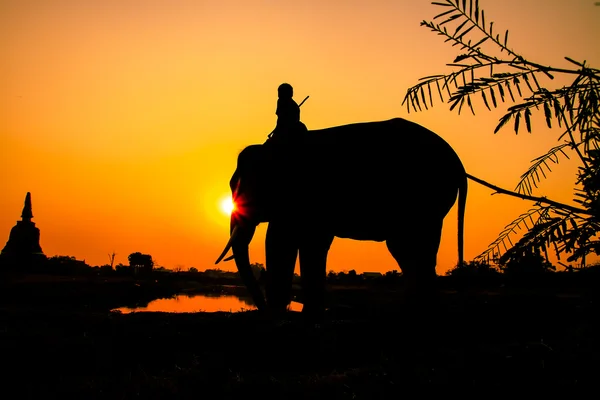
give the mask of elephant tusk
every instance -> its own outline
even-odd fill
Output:
[[[223,251],[215,263],[216,264],[217,264],[224,258],[226,254],[232,246],[234,240],[238,234],[239,232],[239,227],[236,225],[232,231],[230,238]]]
[[[230,260],[234,259],[235,256],[233,255],[230,256],[222,260],[224,262],[230,261]]]

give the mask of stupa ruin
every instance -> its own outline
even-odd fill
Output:
[[[0,254],[0,259],[2,263],[17,267],[34,268],[47,259],[42,250],[39,242],[40,238],[40,231],[32,221],[33,215],[32,210],[31,193],[27,191],[24,207],[21,216],[21,220],[11,229],[8,241]]]

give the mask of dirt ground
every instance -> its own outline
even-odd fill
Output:
[[[100,282],[72,283],[69,290],[57,283],[37,282],[35,299],[21,286],[21,300],[5,286],[0,307],[0,353],[4,398],[152,399],[223,398],[350,399],[395,398],[406,395],[408,387],[433,387],[441,384],[462,388],[471,387],[500,388],[528,386],[548,388],[558,385],[585,386],[595,384],[600,370],[598,340],[598,309],[596,292],[590,289],[524,288],[458,291],[445,289],[438,308],[416,316],[403,303],[395,287],[333,288],[330,294],[331,306],[323,323],[317,326],[304,323],[300,313],[292,312],[282,321],[268,321],[255,311],[240,313],[144,313],[122,314],[110,312],[112,301],[102,300],[102,293],[112,292],[117,302],[127,299],[117,288],[120,284],[123,294],[136,284],[124,281],[104,290]],[[150,298],[162,290],[145,288],[137,292]]]

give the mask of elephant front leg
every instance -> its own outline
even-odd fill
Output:
[[[280,315],[286,311],[291,299],[291,289],[298,250],[297,234],[286,224],[278,222],[270,222],[266,234],[266,284],[265,291],[267,304],[270,310],[276,315]]]
[[[314,232],[303,237],[308,238],[301,241],[300,250],[300,265],[303,299],[303,313],[309,321],[318,322],[322,319],[325,308],[326,262],[329,249],[334,237],[326,235],[321,236]]]

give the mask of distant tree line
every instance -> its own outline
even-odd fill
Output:
[[[480,259],[466,262],[446,272],[441,281],[460,286],[475,285],[530,284],[534,285],[548,281],[556,282],[574,277],[588,279],[592,282],[600,280],[600,264],[594,264],[581,268],[569,267],[558,270],[539,253],[527,253],[519,257],[508,258],[499,263],[491,264]],[[224,271],[220,269],[208,269],[201,271],[194,267],[185,270],[180,267],[173,269],[167,269],[158,265],[151,255],[135,251],[128,256],[128,264],[120,263],[113,267],[109,264],[90,266],[83,260],[79,260],[72,256],[57,255],[50,257],[42,264],[32,267],[28,264],[17,268],[16,273],[39,273],[69,276],[109,276],[159,280],[172,279],[176,280],[187,279],[200,282],[204,281],[216,284],[242,284],[237,271]],[[326,278],[329,284],[338,285],[394,285],[402,282],[402,274],[398,269],[383,273],[377,272],[366,272],[359,274],[353,269],[348,271],[344,270],[339,272],[329,271]],[[257,280],[263,284],[267,281],[267,273],[263,263],[253,263],[251,267]],[[293,282],[300,285],[301,281],[299,274],[294,274]],[[6,271],[6,266],[0,264],[0,271]]]

